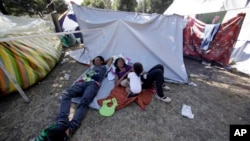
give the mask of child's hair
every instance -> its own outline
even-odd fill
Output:
[[[96,56],[92,61],[93,65],[95,65],[95,59],[98,58],[104,63],[105,61],[103,57],[101,56]]]
[[[120,72],[120,70],[117,65],[118,65],[118,61],[121,60],[123,61],[125,68],[127,64],[126,64],[124,59],[121,57],[120,57],[116,59],[114,63],[115,69],[116,67],[115,72],[119,73],[117,72]]]
[[[138,75],[136,76],[140,76],[140,75],[143,71],[143,67],[141,63],[137,62],[133,64],[133,66],[134,72]]]

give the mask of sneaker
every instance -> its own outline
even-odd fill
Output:
[[[166,85],[164,85],[163,88],[164,90],[169,91],[170,89],[171,88]]]
[[[156,93],[155,97],[158,99],[162,100],[163,102],[170,103],[171,102],[171,98],[170,98],[166,96],[162,97],[164,98],[159,97]]]

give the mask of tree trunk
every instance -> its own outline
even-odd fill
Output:
[[[6,9],[5,10],[5,6],[3,2],[1,1],[3,0],[0,0],[0,10],[3,14],[8,15],[9,15]]]

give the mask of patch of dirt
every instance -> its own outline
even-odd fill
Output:
[[[169,104],[164,103],[154,98],[143,112],[139,106],[134,103],[116,112],[114,116],[108,118],[100,116],[97,110],[91,109],[88,112],[80,127],[71,139],[71,141],[93,140],[101,140],[105,141],[118,140],[160,140],[175,141],[188,140],[192,141],[211,140],[216,141],[229,140],[229,125],[234,124],[250,124],[250,119],[249,115],[250,111],[250,92],[249,77],[231,73],[225,70],[214,67],[202,65],[200,62],[185,58],[185,63],[190,81],[198,86],[182,85],[167,83],[171,90],[164,93],[172,98],[172,102]],[[62,91],[71,85],[74,80],[78,78],[87,67],[85,65],[78,63],[68,56],[64,56],[60,59],[68,58],[69,60],[61,65],[60,61],[53,70],[48,75],[45,79],[25,91],[31,102],[26,104],[18,93],[14,93],[7,97],[1,97],[0,104],[0,141],[27,141],[37,136],[41,130],[47,127],[54,122],[59,109],[59,97]],[[190,105],[195,119],[189,119],[181,115],[182,104]],[[63,79],[65,73],[70,75],[69,81]],[[72,104],[72,111],[76,106]],[[73,47],[66,50],[74,49]]]

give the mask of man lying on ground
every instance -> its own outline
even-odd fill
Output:
[[[103,56],[97,56],[91,61],[92,63],[91,67],[83,74],[82,79],[82,80],[76,82],[67,89],[62,92],[62,96],[60,108],[59,113],[56,119],[56,123],[55,127],[48,130],[47,140],[51,141],[65,141],[71,136],[72,136],[79,127],[82,121],[85,116],[90,104],[96,95],[101,85],[101,83],[110,65],[112,64],[113,58],[109,58],[105,63]],[[78,105],[74,115],[71,121],[69,121],[69,115],[71,103],[71,99],[76,97],[81,97],[80,102]]]

